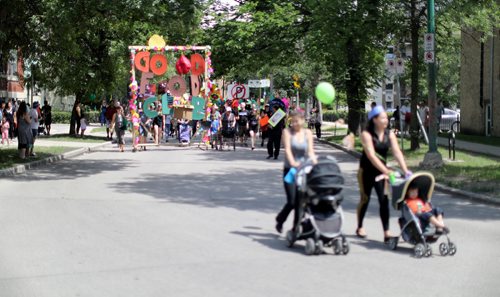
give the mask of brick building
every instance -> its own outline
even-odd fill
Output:
[[[25,91],[24,83],[24,79],[23,62],[21,52],[15,50],[10,52],[10,57],[8,57],[7,63],[3,65],[0,65],[0,97],[9,98],[26,99],[27,95]]]
[[[462,47],[460,77],[460,96],[461,118],[461,132],[468,134],[492,136],[500,137],[500,28],[496,28],[493,33],[494,36],[482,41],[482,34],[476,31],[465,29],[463,30],[461,39]]]

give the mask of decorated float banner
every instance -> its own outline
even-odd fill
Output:
[[[286,116],[286,113],[280,108],[272,115],[268,122],[268,124],[274,127]]]
[[[152,117],[158,114],[155,109],[157,103],[161,104],[163,114],[171,114],[175,117],[181,117],[185,119],[204,119],[206,99],[209,95],[210,84],[210,76],[213,71],[210,58],[211,54],[209,46],[166,46],[162,37],[155,35],[150,38],[147,46],[129,46],[130,54],[131,71],[130,98],[129,105],[132,113],[144,102],[144,111],[147,117]],[[168,69],[173,67],[175,62],[175,69]],[[150,103],[154,103],[152,109]]]
[[[250,92],[249,85],[245,84],[230,84],[227,89],[226,93],[229,99],[238,99],[236,100],[249,99],[250,97]]]

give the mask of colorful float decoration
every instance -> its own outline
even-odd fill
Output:
[[[139,108],[152,103],[162,105],[162,114],[168,114],[177,119],[200,120],[205,119],[208,104],[213,105],[212,94],[219,94],[218,101],[221,95],[214,88],[209,78],[214,71],[212,67],[210,46],[168,46],[164,38],[158,35],[152,35],[147,46],[129,46],[130,56],[131,75],[129,87],[130,92],[129,107],[133,126],[134,144],[137,144],[139,140],[138,133],[140,121]],[[176,58],[175,69],[177,74],[162,81],[169,68],[169,57],[172,59],[172,54]],[[152,117],[155,112],[147,111],[146,116]],[[144,108],[144,113],[149,108]],[[170,56],[165,55],[170,52]]]

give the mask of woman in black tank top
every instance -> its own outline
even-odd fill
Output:
[[[386,165],[388,152],[391,148],[395,158],[405,174],[411,174],[408,170],[402,153],[399,147],[395,134],[388,129],[388,117],[384,110],[381,106],[376,106],[370,112],[368,116],[369,121],[367,127],[361,134],[361,139],[363,146],[363,152],[360,161],[360,167],[358,173],[358,179],[361,198],[357,208],[358,225],[356,231],[358,237],[365,238],[366,234],[363,225],[363,220],[369,204],[372,188],[375,189],[379,202],[380,209],[379,211],[384,233],[384,243],[391,237],[389,231],[389,203],[387,195],[384,194],[385,182],[385,178],[377,181],[378,177],[382,175],[386,177],[392,172]]]

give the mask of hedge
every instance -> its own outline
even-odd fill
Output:
[[[329,122],[334,122],[340,119],[348,120],[347,119],[347,111],[340,111],[328,110],[323,113],[323,120]]]
[[[52,114],[52,119],[53,123],[68,124],[70,124],[71,116],[71,112],[65,111],[53,111]],[[86,118],[89,123],[99,123],[99,118],[100,112],[98,111],[86,111],[85,114]]]

